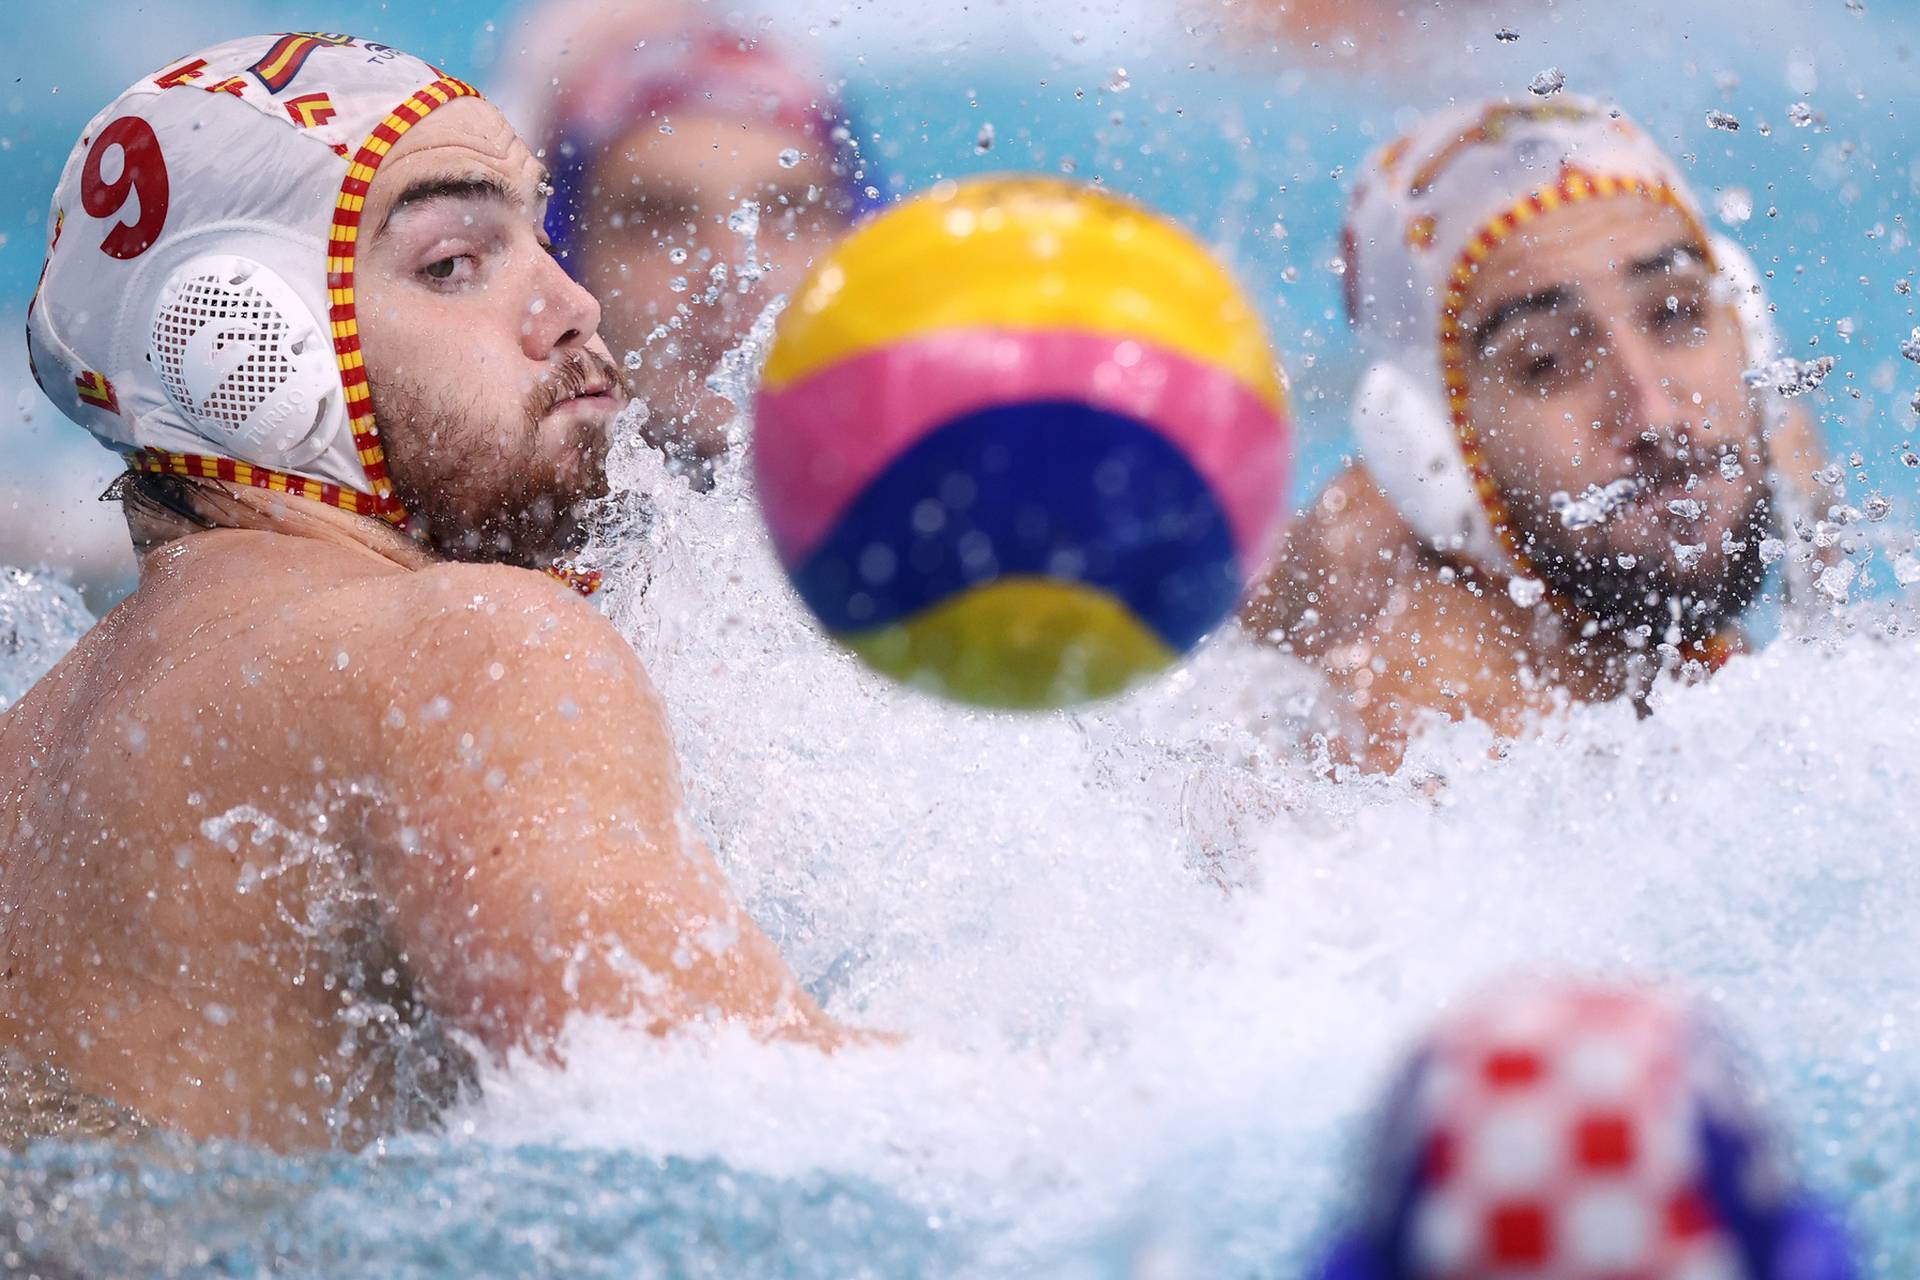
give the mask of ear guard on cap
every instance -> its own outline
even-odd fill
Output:
[[[230,440],[224,452],[239,457],[270,457],[287,469],[306,466],[323,453],[337,428],[330,411],[342,393],[331,344],[297,291],[269,266],[244,256],[202,254],[180,263],[162,285],[152,319],[149,356],[173,405],[210,441]]]
[[[1350,419],[1363,465],[1415,534],[1438,550],[1463,554],[1478,564],[1505,564],[1462,455],[1453,427],[1436,393],[1437,376],[1419,377],[1396,362],[1380,361],[1369,367],[1356,392]]]

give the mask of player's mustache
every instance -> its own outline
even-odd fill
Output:
[[[529,418],[536,422],[557,405],[576,396],[623,389],[620,371],[608,357],[592,350],[574,350],[561,357],[549,375],[536,384],[529,396],[527,407]]]

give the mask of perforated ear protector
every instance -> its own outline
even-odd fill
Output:
[[[1357,387],[1349,416],[1364,467],[1416,535],[1427,545],[1508,575],[1519,570],[1495,537],[1442,401],[1437,367],[1416,372],[1399,359],[1377,361],[1368,368]],[[1711,241],[1718,291],[1737,311],[1749,366],[1771,361],[1780,345],[1757,270],[1743,248],[1718,236]],[[1773,392],[1761,392],[1769,431],[1780,420],[1783,405]]]
[[[197,255],[176,267],[161,287],[152,319],[149,355],[174,406],[210,440],[229,439],[225,452],[240,457],[272,456],[291,469],[309,464],[324,451],[336,425],[329,418],[341,390],[330,342],[298,291],[267,265],[241,255]]]

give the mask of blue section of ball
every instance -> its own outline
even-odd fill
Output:
[[[832,631],[857,632],[895,623],[1000,577],[1043,577],[1095,587],[1116,598],[1175,651],[1187,651],[1234,608],[1243,578],[1224,513],[1205,481],[1177,447],[1140,420],[1069,400],[1003,404],[956,419],[914,443],[865,489],[793,577],[802,597]]]

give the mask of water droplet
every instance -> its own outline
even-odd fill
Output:
[[[1848,601],[1851,585],[1859,570],[1858,564],[1851,560],[1841,560],[1825,568],[1817,579],[1816,587],[1837,604],[1843,604]]]
[[[984,154],[993,147],[995,139],[995,131],[992,123],[988,122],[983,124],[974,142],[974,150],[976,154]]]
[[[777,158],[779,165],[783,168],[790,169],[796,167],[803,158],[803,153],[795,148],[786,148],[779,152]]]
[[[1497,30],[1494,37],[1498,42],[1510,44],[1518,41],[1520,37],[1518,32],[1512,28],[1504,26]]]
[[[1695,499],[1683,498],[1669,501],[1666,509],[1671,513],[1684,519],[1694,520],[1700,518],[1705,512],[1704,504]]]
[[[1127,91],[1132,85],[1126,68],[1116,67],[1106,86],[1107,91],[1113,93],[1119,93]]]
[[[1722,222],[1729,226],[1737,226],[1751,219],[1754,208],[1752,195],[1745,187],[1729,187],[1719,194],[1716,204],[1716,211]]]
[[[1771,390],[1786,398],[1793,398],[1815,390],[1821,385],[1836,364],[1836,357],[1824,356],[1808,361],[1800,361],[1790,357],[1781,357],[1765,365],[1747,369],[1742,376],[1747,385],[1758,389]]]
[[[1615,511],[1637,498],[1641,486],[1633,477],[1621,477],[1604,486],[1590,484],[1577,498],[1562,490],[1550,494],[1549,503],[1563,527],[1572,530],[1586,529],[1604,523]]]
[[[1814,113],[1809,103],[1801,101],[1792,104],[1788,109],[1789,120],[1796,128],[1805,128],[1812,124],[1814,119]]]
[[[1706,114],[1706,122],[1709,128],[1730,132],[1737,132],[1740,127],[1740,120],[1731,113],[1720,109],[1711,109]]]
[[[1529,84],[1529,91],[1540,97],[1551,97],[1564,89],[1567,79],[1566,74],[1554,66],[1540,71]]]
[[[1511,599],[1522,608],[1530,608],[1539,602],[1545,595],[1545,583],[1539,579],[1530,577],[1516,577],[1509,580],[1507,589]]]

